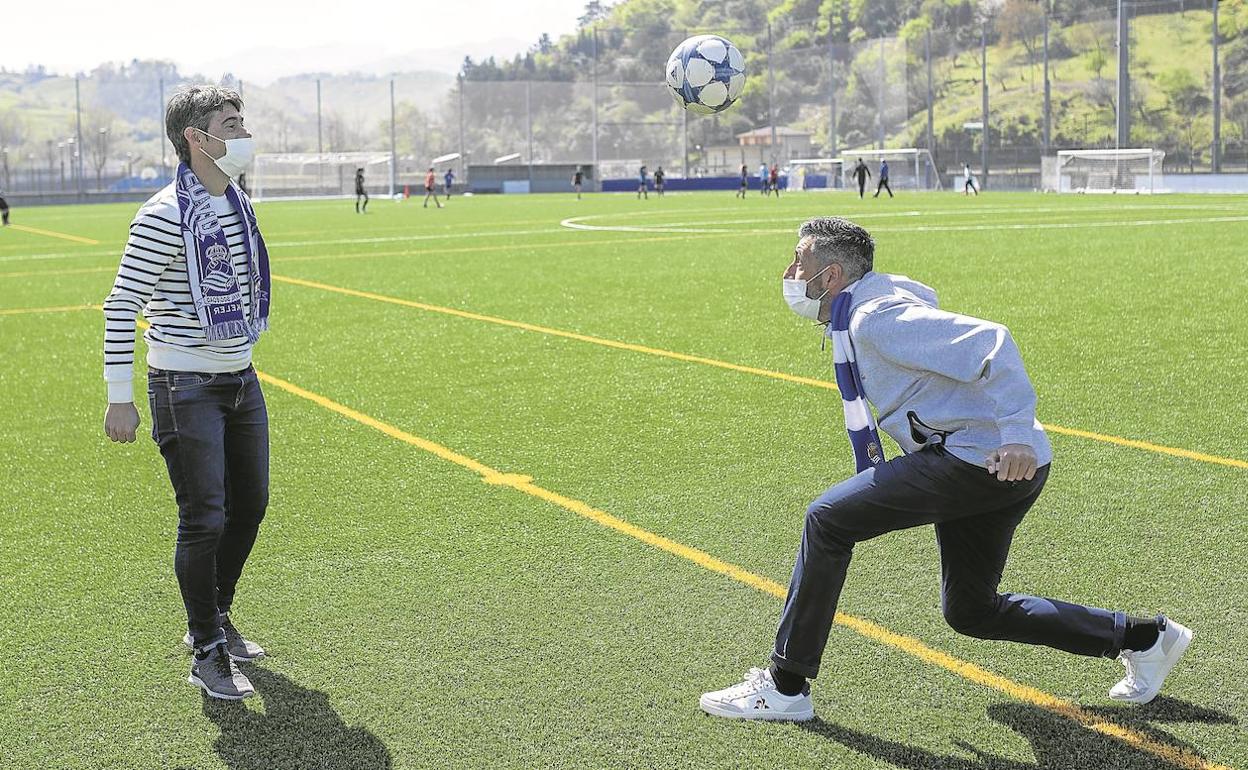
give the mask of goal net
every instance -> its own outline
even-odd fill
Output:
[[[282,198],[350,197],[355,195],[355,177],[357,169],[364,169],[365,189],[370,196],[385,196],[394,194],[391,154],[378,152],[348,152],[344,153],[288,153],[256,155],[249,186],[256,200],[272,200]]]
[[[1054,159],[1044,158],[1044,189],[1048,191],[1071,193],[1145,193],[1160,192],[1165,188],[1162,168],[1165,152],[1149,148],[1131,149],[1084,149],[1059,151]]]
[[[851,176],[859,158],[865,162],[872,174],[867,183],[874,184],[878,183],[881,162],[888,161],[890,188],[895,191],[900,189],[923,190],[942,190],[941,181],[929,150],[920,148],[903,148],[901,149],[848,151],[841,159],[842,183],[845,190],[857,186]]]
[[[790,159],[786,173],[788,181],[788,191],[808,191],[841,189],[842,185],[842,160],[833,158]]]

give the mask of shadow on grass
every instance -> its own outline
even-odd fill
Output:
[[[230,770],[390,770],[393,763],[388,748],[374,735],[363,728],[348,726],[334,709],[325,693],[301,687],[286,677],[257,666],[243,664],[244,671],[251,680],[264,705],[263,713],[246,707],[243,703],[204,698],[203,713],[219,726],[221,734],[213,746]]]
[[[1035,756],[1035,762],[1022,762],[989,753],[964,740],[954,744],[964,752],[963,756],[942,754],[855,730],[819,719],[803,724],[803,728],[841,744],[855,751],[881,760],[904,770],[1107,770],[1155,770],[1171,766],[1156,756],[1085,728],[1045,709],[1022,703],[1003,703],[989,707],[987,713],[990,718],[1016,731],[1030,743]],[[1088,707],[1087,710],[1113,722],[1136,729],[1156,741],[1199,754],[1195,749],[1156,727],[1159,722],[1221,724],[1238,724],[1233,716],[1163,696],[1146,706],[1135,708]]]

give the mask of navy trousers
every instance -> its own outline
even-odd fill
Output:
[[[1122,646],[1126,614],[1023,594],[997,592],[1015,528],[1040,495],[1050,467],[1042,466],[1031,481],[1001,482],[984,468],[959,460],[938,444],[912,454],[899,456],[833,486],[807,508],[802,540],[779,627],[772,659],[780,669],[810,678],[816,678],[855,544],[891,531],[934,523],[941,561],[943,615],[957,632],[974,637],[1044,645],[1082,655],[1116,657]]]
[[[174,372],[148,369],[148,390],[153,421],[152,434],[165,460],[180,511],[174,565],[188,620],[188,628],[196,647],[211,645],[224,638],[219,615],[229,613],[241,572],[255,542],[269,499],[269,454],[267,410],[256,373],[252,368],[233,373]]]

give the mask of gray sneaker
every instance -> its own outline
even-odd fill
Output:
[[[245,638],[236,628],[228,615],[222,615],[221,627],[226,639],[226,642],[230,657],[235,661],[244,662],[251,662],[259,660],[265,657],[265,651],[261,646]],[[189,631],[183,638],[184,645],[193,649],[194,644]]]
[[[240,700],[254,695],[254,688],[246,676],[240,672],[228,653],[225,643],[221,642],[205,650],[193,651],[191,668],[187,682],[203,689],[208,696],[224,700]]]

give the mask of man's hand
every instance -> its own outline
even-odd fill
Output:
[[[998,480],[1003,481],[1031,480],[1034,476],[1037,469],[1037,460],[1034,450],[1029,446],[1021,444],[1006,444],[990,453],[986,459],[987,472],[996,474]]]
[[[133,402],[125,403],[109,403],[107,410],[104,425],[105,433],[114,442],[130,443],[136,441],[136,432],[140,422],[140,416]]]

